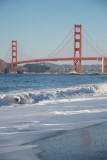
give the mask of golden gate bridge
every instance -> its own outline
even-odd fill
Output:
[[[73,72],[82,73],[82,61],[87,61],[91,60],[96,61],[102,61],[102,73],[107,73],[107,59],[106,55],[102,49],[100,49],[96,44],[96,47],[94,46],[92,41],[89,41],[87,37],[85,37],[85,41],[87,41],[88,45],[90,45],[95,54],[96,52],[97,54],[97,56],[85,57],[83,56],[82,51],[82,43],[83,39],[82,29],[82,25],[74,25],[73,30],[73,34],[70,38],[70,39],[66,41],[66,42],[62,47],[61,45],[69,36],[70,33],[68,33],[68,34],[57,48],[46,57],[44,58],[36,58],[31,59],[29,58],[26,60],[19,60],[18,57],[18,45],[17,40],[12,40],[11,47],[11,54],[10,56],[11,58],[10,62],[5,62],[11,66],[10,69],[10,73],[17,73],[18,71],[18,64],[28,63],[37,62],[57,61],[73,61]],[[72,57],[67,57],[69,58],[63,57],[65,58],[59,57],[56,58],[52,56],[54,55],[64,48],[71,40],[72,38],[73,40],[73,50]],[[26,56],[25,54],[24,59]],[[86,51],[87,53],[87,48]],[[99,48],[99,52],[98,50]]]

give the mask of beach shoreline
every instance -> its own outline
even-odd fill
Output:
[[[102,123],[89,126],[82,128],[74,129],[66,131],[61,134],[58,134],[54,136],[45,138],[38,141],[36,143],[41,151],[38,155],[38,158],[42,160],[107,160],[107,141],[106,143],[107,137],[107,121]]]
[[[107,137],[107,83],[100,83],[107,77],[99,77],[102,79],[91,78],[89,81],[90,76],[86,76],[85,79],[79,82],[74,79],[66,77],[68,87],[66,87],[62,80],[61,84],[62,86],[60,89],[60,85],[55,82],[55,88],[52,86],[45,88],[44,84],[41,84],[41,89],[33,90],[28,89],[26,83],[26,92],[24,87],[19,93],[15,91],[7,93],[1,94],[0,121],[0,160],[40,160],[40,158],[43,160],[101,160],[107,160],[107,145],[106,143]],[[38,77],[32,77],[34,82],[38,78],[38,82],[42,78],[45,80],[46,77]],[[17,98],[21,101],[17,105],[13,100]],[[50,84],[52,84],[53,77],[48,77]],[[16,80],[16,76],[12,84]],[[90,80],[93,83],[89,84]],[[59,76],[60,81],[62,77]],[[94,83],[97,81],[98,79],[98,83]]]

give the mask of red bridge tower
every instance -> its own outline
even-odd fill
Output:
[[[17,64],[12,64],[15,62],[17,62],[17,40],[12,40],[12,58],[11,69],[11,73],[17,73]]]
[[[82,54],[82,25],[74,25],[74,59],[73,70],[74,72],[78,72],[81,73],[82,71],[82,69],[81,60],[78,60],[75,58],[79,57],[77,58],[81,58]]]

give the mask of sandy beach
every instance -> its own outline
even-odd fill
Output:
[[[57,134],[56,136],[43,139],[37,142],[36,142],[39,146],[42,151],[42,152],[39,156],[40,159],[47,160],[107,160],[107,122],[79,129],[75,129],[70,131],[62,132],[62,134],[59,133],[59,135]]]

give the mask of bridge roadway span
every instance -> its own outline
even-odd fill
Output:
[[[72,57],[74,58],[48,58],[44,59],[46,58],[42,59],[38,59],[30,60],[19,61],[11,63],[7,63],[10,64],[21,64],[26,63],[39,62],[53,61],[73,61],[75,58],[77,61],[88,60],[93,60],[102,61],[103,58],[105,59],[103,60],[107,60],[107,57],[81,57],[82,58],[78,57],[80,58],[76,57],[77,58]]]

